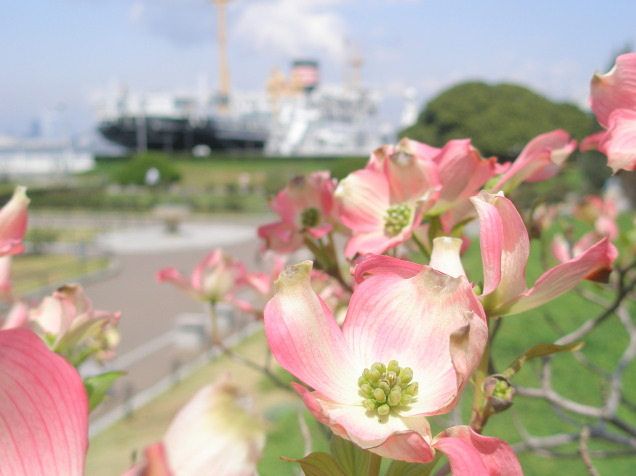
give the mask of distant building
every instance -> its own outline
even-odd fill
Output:
[[[95,164],[93,154],[89,146],[80,145],[69,139],[24,138],[9,136],[0,136],[0,179],[4,180],[28,176],[60,176],[91,170]]]

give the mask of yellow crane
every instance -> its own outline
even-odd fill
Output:
[[[230,0],[208,0],[217,7],[217,35],[219,66],[219,100],[218,109],[221,114],[226,114],[229,110],[230,86],[230,82],[228,62],[227,51],[227,30],[226,7]]]

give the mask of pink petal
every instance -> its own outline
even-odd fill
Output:
[[[391,199],[392,202],[412,202],[432,193],[437,197],[441,184],[439,176],[438,165],[433,159],[432,154],[438,149],[407,139],[401,139],[394,152],[384,163],[384,175],[388,179]]]
[[[414,276],[422,270],[423,266],[415,263],[384,255],[379,255],[369,254],[356,266],[354,274],[356,282],[360,283],[368,276],[376,274],[390,273],[394,273],[404,278],[409,278]]]
[[[345,405],[336,403],[326,398],[318,392],[312,392],[297,384],[292,384],[302,397],[308,409],[316,419],[329,427],[337,435],[351,441],[362,448],[388,458],[412,462],[419,462],[423,463],[431,461],[434,456],[434,452],[430,446],[431,434],[428,422],[425,417],[401,417],[393,414],[380,425],[375,417],[368,416],[366,410],[360,405]]]
[[[609,117],[614,110],[621,108],[636,110],[636,53],[629,53],[618,56],[615,66],[606,74],[595,74],[591,82],[591,91],[590,104],[600,124],[607,127],[609,123]]]
[[[345,256],[349,257],[353,257],[357,254],[380,254],[406,241],[410,236],[410,231],[406,230],[395,236],[390,237],[385,234],[383,230],[379,230],[372,232],[364,232],[356,233],[350,238],[345,247]]]
[[[146,447],[144,451],[145,463],[136,464],[135,466],[120,475],[121,476],[174,476],[168,464],[166,457],[164,445],[161,443],[155,443]]]
[[[497,167],[497,158],[484,159],[471,144],[469,139],[451,140],[444,147],[436,160],[439,166],[439,173],[442,186],[440,195],[435,204],[426,214],[430,215],[439,214],[449,209],[455,204],[475,193],[494,175]]]
[[[88,444],[88,402],[81,378],[73,368],[61,357],[51,352],[35,334],[25,329],[0,330],[0,458],[1,464],[0,475],[20,475],[52,474],[70,476],[83,474],[85,457]]]
[[[449,459],[452,474],[471,476],[523,476],[523,472],[515,454],[507,443],[500,439],[479,435],[467,426],[455,426],[444,431],[435,437],[434,448],[444,453]]]
[[[195,290],[192,285],[190,279],[184,276],[174,267],[169,267],[161,270],[156,273],[156,281],[160,283],[165,282],[169,282],[185,293],[196,299],[200,299],[201,297],[200,293]]]
[[[4,329],[8,329],[22,327],[28,327],[29,309],[24,301],[16,301],[12,306],[6,316],[4,321],[0,327],[0,330]]]
[[[414,374],[414,381],[420,382],[420,393],[409,414],[436,414],[454,402],[459,393],[458,382],[464,382],[469,375],[463,375],[459,379],[457,372],[472,372],[478,363],[486,343],[485,337],[487,333],[477,332],[466,355],[470,354],[470,365],[463,360],[461,369],[454,368],[451,353],[451,335],[467,324],[466,311],[472,311],[479,315],[473,328],[486,327],[486,322],[483,310],[469,283],[463,278],[456,279],[424,266],[419,274],[407,280],[394,273],[372,275],[358,286],[351,299],[342,329],[347,343],[363,366],[369,367],[376,361],[386,363],[396,359],[401,366],[411,367]]]
[[[343,224],[355,231],[364,232],[371,232],[384,229],[385,215],[390,206],[389,187],[387,180],[382,174],[369,170],[358,170],[348,176],[340,182],[335,194],[340,203],[340,218]]]
[[[524,148],[512,165],[502,176],[499,181],[492,189],[496,191],[503,190],[511,190],[515,188],[523,181],[531,182],[547,179],[555,175],[571,153],[576,149],[577,141],[570,140],[570,136],[564,130],[555,130],[540,135],[532,139]]]
[[[12,256],[0,256],[0,300],[7,302],[11,302],[13,298],[12,289],[11,271],[12,267]]]
[[[354,404],[359,403],[357,380],[363,369],[353,363],[353,358],[345,343],[341,330],[329,310],[312,289],[310,282],[312,263],[308,261],[286,268],[275,283],[277,293],[267,304],[264,311],[264,323],[268,342],[274,356],[281,365],[298,378],[327,397],[336,401]]]
[[[278,222],[262,226],[258,228],[258,237],[266,241],[265,248],[280,253],[291,253],[299,249],[303,244],[303,238],[302,234],[297,232],[295,226],[283,221]]]
[[[596,244],[570,261],[552,268],[538,278],[533,288],[494,310],[500,316],[518,313],[534,308],[558,297],[571,289],[584,279],[593,280],[598,280],[599,276],[607,276],[611,268],[611,264],[617,256],[618,252],[607,238],[604,238]]]
[[[525,275],[525,269],[529,254],[529,240],[527,231],[524,223],[512,202],[504,197],[481,192],[478,196],[470,198],[479,213],[480,233],[480,240],[484,273],[484,291],[482,295],[488,297],[483,301],[487,310],[518,295],[526,290]]]
[[[619,170],[625,170],[632,171],[636,170],[636,110],[618,109],[611,113],[608,123],[608,129],[601,139],[598,145],[598,149],[608,157],[608,164],[616,174]]]
[[[23,250],[22,240],[26,230],[27,222],[27,208],[30,201],[26,195],[26,187],[18,186],[15,190],[11,200],[0,209],[0,255],[11,255],[21,253]]]
[[[593,150],[598,150],[600,140],[602,139],[605,134],[605,131],[602,131],[595,133],[588,136],[582,140],[579,147],[582,152]]]

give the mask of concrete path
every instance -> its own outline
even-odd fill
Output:
[[[179,235],[166,235],[159,224],[110,232],[97,241],[110,250],[119,261],[120,271],[111,277],[85,285],[86,294],[93,302],[95,309],[121,312],[122,316],[120,322],[121,342],[118,348],[118,358],[110,362],[104,370],[124,370],[129,373],[117,381],[108,400],[92,416],[92,422],[104,416],[115,407],[123,404],[167,375],[174,373],[176,368],[196,358],[204,349],[199,347],[188,351],[174,346],[175,330],[175,321],[179,315],[201,316],[205,321],[207,312],[202,304],[188,297],[170,284],[156,282],[155,273],[163,267],[174,266],[187,276],[195,266],[212,248],[220,247],[246,264],[250,270],[260,270],[259,255],[259,243],[256,233],[258,225],[269,221],[269,216],[240,223],[232,222],[186,223]]]

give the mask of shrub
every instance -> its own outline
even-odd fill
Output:
[[[159,185],[165,185],[177,182],[181,180],[181,174],[178,168],[172,164],[169,158],[162,154],[152,153],[135,156],[126,164],[120,168],[114,173],[113,180],[117,183],[124,185],[132,184],[141,185],[146,185],[146,175],[150,169],[156,168],[159,173]]]

